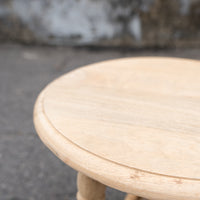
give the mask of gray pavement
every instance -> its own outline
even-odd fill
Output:
[[[38,94],[45,85],[60,75],[78,67],[91,63],[104,60],[122,57],[139,56],[170,56],[200,59],[200,49],[168,50],[137,50],[103,49],[99,50],[95,49],[46,47],[34,47],[6,44],[0,45],[0,200],[75,200],[76,190],[76,172],[72,169],[64,164],[45,147],[38,137],[34,129],[32,121],[32,113],[34,102]],[[124,193],[109,188],[107,192],[107,199],[112,200],[123,200]]]

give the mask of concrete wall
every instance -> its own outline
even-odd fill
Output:
[[[116,46],[121,45],[137,47],[170,47],[177,46],[181,47],[188,46],[200,46],[200,0],[56,0],[0,0],[0,41],[12,40],[29,43],[43,43],[61,45],[95,45]]]

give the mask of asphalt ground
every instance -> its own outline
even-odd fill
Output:
[[[67,166],[45,147],[38,137],[34,129],[32,118],[33,106],[38,94],[45,86],[48,83],[57,77],[74,69],[84,65],[104,60],[124,57],[153,56],[167,56],[200,59],[200,49],[152,49],[146,50],[142,49],[138,50],[134,49],[111,49],[57,47],[31,46],[26,46],[10,44],[1,44],[0,47],[0,200],[75,200],[76,192],[76,171]],[[122,200],[125,194],[119,191],[109,188],[107,189],[107,199],[112,200]]]

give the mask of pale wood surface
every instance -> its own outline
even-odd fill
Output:
[[[157,58],[128,58],[94,64],[74,71],[58,79],[45,88],[38,99],[35,108],[35,126],[42,140],[65,162],[76,169],[105,184],[123,191],[149,198],[170,199],[200,199],[200,193],[200,87],[200,62],[183,59]]]
[[[124,200],[137,200],[140,199],[136,196],[131,194],[127,194]]]
[[[105,200],[105,194],[106,186],[94,180],[83,174],[79,172],[78,174],[77,183],[77,190],[78,188],[77,196],[77,200]]]

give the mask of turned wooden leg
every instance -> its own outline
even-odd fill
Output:
[[[77,195],[77,200],[105,200],[105,189],[106,189],[105,185],[102,184],[94,180],[79,172],[78,174],[77,181],[78,192]]]
[[[127,194],[124,200],[137,200],[139,198],[136,196],[131,194]]]

